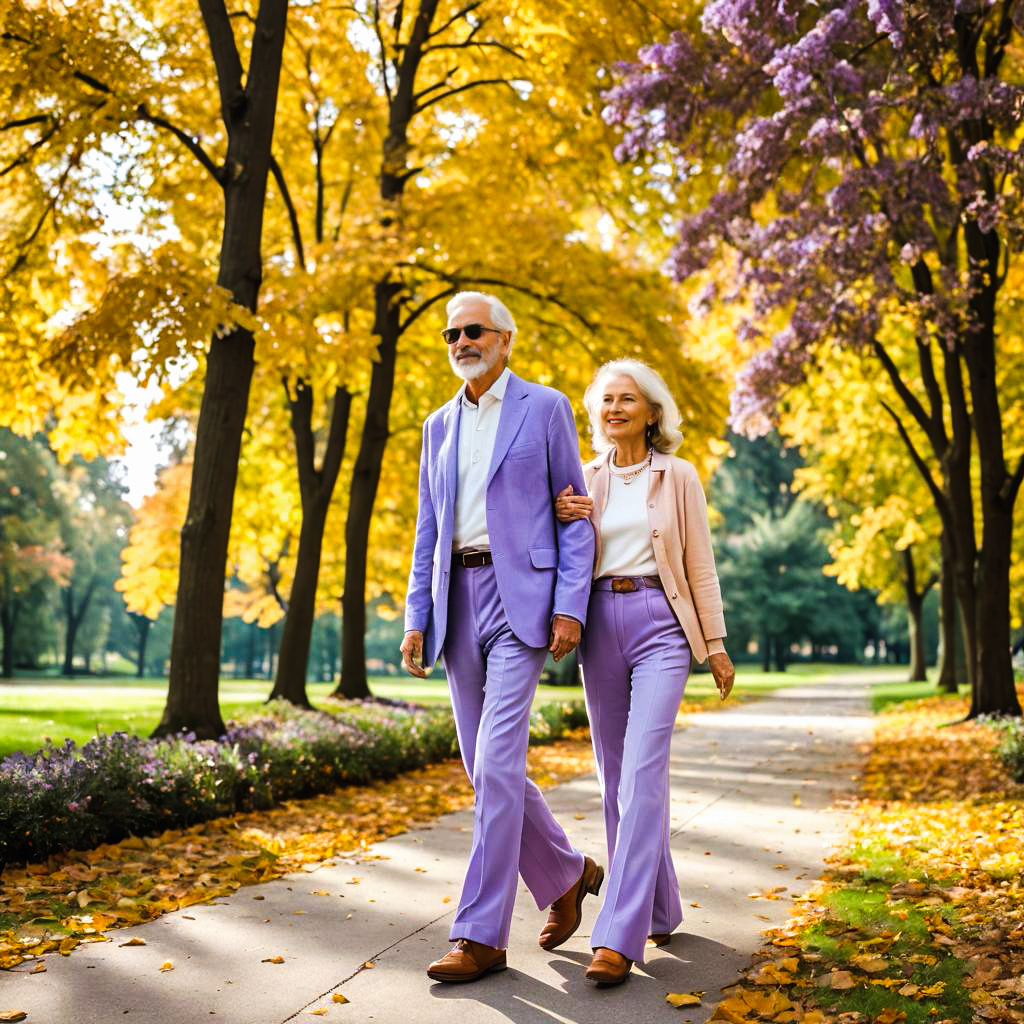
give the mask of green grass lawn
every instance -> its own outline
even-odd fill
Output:
[[[934,683],[934,671],[929,674],[933,677],[926,682],[884,682],[874,685],[871,694],[873,711],[878,712],[893,704],[940,695],[940,691]],[[960,689],[960,695],[969,694],[969,687],[963,685]]]
[[[99,732],[125,731],[145,736],[156,726],[165,703],[166,680],[140,680],[130,677],[93,677],[74,680],[33,676],[0,683],[0,758],[16,751],[32,752],[50,738],[59,743],[67,737],[82,745]],[[781,687],[837,680],[848,674],[869,672],[891,680],[898,668],[798,664],[785,673],[764,673],[751,666],[740,666],[735,692],[739,696],[761,695]],[[392,676],[371,677],[373,695],[431,705],[448,705],[447,683],[440,674],[426,680]],[[243,711],[257,709],[272,688],[270,681],[224,679],[220,686],[221,708],[225,721]],[[686,699],[713,702],[718,698],[710,672],[692,674],[687,686]],[[539,686],[534,705],[554,701],[583,699],[581,686]],[[325,700],[334,685],[315,682],[308,689],[315,705],[329,707]]]

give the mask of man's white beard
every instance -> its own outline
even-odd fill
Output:
[[[489,361],[485,355],[481,354],[477,362],[464,365],[456,360],[454,353],[449,351],[449,361],[454,373],[460,378],[466,381],[471,381],[489,372],[497,363],[499,355],[496,351]]]

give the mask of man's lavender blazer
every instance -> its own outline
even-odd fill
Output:
[[[585,494],[577,433],[569,402],[563,394],[545,386],[526,382],[512,374],[503,397],[486,491],[488,532],[499,594],[510,628],[521,641],[531,647],[548,646],[552,616],[565,614],[585,623],[594,557],[594,532],[589,520],[560,524],[554,514],[555,496],[569,483],[577,494]],[[458,438],[462,388],[454,398],[430,415],[424,424],[420,471],[418,521],[406,602],[405,629],[424,632],[424,664],[433,666],[442,652],[446,631],[458,471]]]

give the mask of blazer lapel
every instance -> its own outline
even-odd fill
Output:
[[[461,403],[463,391],[461,388],[456,396],[451,400],[449,408],[444,417],[445,437],[441,451],[441,470],[445,500],[443,505],[446,510],[451,509],[453,515],[457,490],[458,470],[458,447]]]
[[[500,415],[492,457],[487,478],[488,485],[507,453],[526,416],[528,408],[527,393],[520,380],[515,374],[510,374],[504,397],[501,403]]]

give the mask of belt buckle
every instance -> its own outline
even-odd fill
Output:
[[[626,577],[617,577],[612,580],[611,588],[614,593],[628,593],[635,592],[639,589],[633,579]]]

